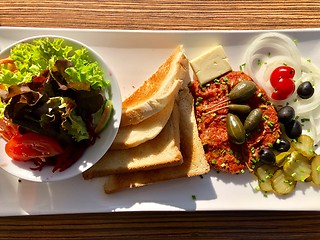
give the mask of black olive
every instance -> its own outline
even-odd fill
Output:
[[[278,151],[281,152],[285,152],[289,150],[290,148],[290,142],[286,139],[280,138],[273,144],[273,148]]]
[[[302,98],[303,99],[307,99],[311,97],[314,93],[314,89],[312,85],[309,81],[307,81],[302,83],[301,83],[298,88],[297,91],[298,96]]]
[[[291,122],[295,117],[295,110],[290,106],[284,106],[286,107],[282,107],[278,112],[278,119],[280,123],[285,124]]]
[[[302,133],[302,127],[300,122],[296,120],[292,120],[292,121],[286,124],[285,125],[285,132],[288,137],[292,139],[295,139],[299,137]]]
[[[264,149],[261,149],[259,153],[259,157],[261,162],[266,164],[271,165],[275,163],[275,155],[271,150],[267,148],[262,148]]]

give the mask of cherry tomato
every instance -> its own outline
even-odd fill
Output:
[[[289,78],[293,79],[293,78],[295,74],[295,69],[289,66],[279,66],[271,73],[270,80],[271,85],[275,88],[279,80],[283,78]]]
[[[295,76],[295,71],[292,67],[286,66],[280,66],[275,69],[271,74],[270,78],[270,82],[273,88],[274,88],[274,92],[272,93],[271,97],[276,100],[283,100],[287,98],[294,93],[295,89],[295,84],[293,80],[294,74]]]
[[[49,137],[35,133],[31,132],[24,134],[17,134],[14,136],[6,143],[5,150],[8,156],[17,161],[26,161],[33,158],[48,157],[57,155],[63,152],[62,148],[57,141]]]
[[[272,99],[277,100],[284,100],[288,98],[294,91],[294,87],[292,92],[282,92],[278,89],[274,89],[276,90],[272,93],[272,96],[271,94]],[[288,88],[293,88],[289,86]],[[281,86],[280,89],[282,88]]]
[[[292,79],[288,78],[281,78],[278,82],[276,86],[275,87],[273,95],[272,93],[272,98],[276,100],[283,100],[287,98],[294,93],[295,87],[294,81]]]

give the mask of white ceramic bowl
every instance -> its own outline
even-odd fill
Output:
[[[80,159],[67,169],[61,172],[57,171],[52,173],[53,166],[46,166],[40,171],[31,170],[30,168],[35,166],[31,161],[24,162],[12,161],[5,151],[5,147],[6,141],[0,137],[0,164],[1,168],[20,179],[28,180],[36,182],[44,182],[62,180],[73,177],[85,171],[100,159],[110,147],[117,133],[120,124],[121,116],[121,109],[122,103],[120,89],[117,81],[106,64],[101,56],[92,49],[84,44],[73,39],[60,36],[44,35],[23,39],[13,44],[4,49],[0,52],[0,59],[7,57],[10,53],[10,49],[19,43],[26,42],[30,43],[35,39],[49,37],[50,39],[57,38],[63,38],[65,44],[73,47],[74,50],[83,47],[88,49],[90,57],[92,61],[97,61],[104,72],[104,78],[110,80],[111,84],[111,94],[107,97],[111,99],[115,109],[114,114],[107,126],[100,135],[100,137],[95,143],[87,149]]]

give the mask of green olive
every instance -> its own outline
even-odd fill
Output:
[[[227,131],[229,138],[232,142],[239,145],[244,143],[245,141],[245,130],[243,125],[239,117],[231,113],[229,113],[228,112],[226,121]]]
[[[251,111],[251,107],[249,105],[243,104],[229,104],[228,107],[229,111],[233,112],[234,113],[247,114]]]
[[[262,110],[259,108],[254,108],[249,114],[245,120],[244,125],[244,127],[245,131],[249,132],[253,130],[257,127],[260,122],[262,118]]]
[[[241,102],[243,102],[249,99],[253,96],[256,91],[256,84],[252,81],[241,81],[231,90],[228,96],[231,101],[236,103]]]

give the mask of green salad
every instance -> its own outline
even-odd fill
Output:
[[[61,38],[39,38],[30,43],[21,43],[12,48],[8,57],[0,61],[0,94],[1,98],[0,107],[0,135],[7,141],[6,152],[13,160],[24,161],[33,160],[40,170],[45,165],[54,165],[54,172],[58,169],[64,170],[77,160],[86,148],[94,143],[99,134],[106,126],[113,112],[113,106],[111,100],[106,98],[106,94],[110,89],[110,81],[104,78],[104,73],[97,61],[91,61],[88,50],[83,47],[76,49],[65,44],[65,40]],[[23,137],[30,133],[47,137],[56,142],[61,148],[57,147],[55,153],[47,154],[44,151],[51,152],[47,149],[38,151],[39,147],[35,152],[30,150],[37,141],[29,146],[23,143]],[[8,149],[20,144],[9,142],[19,139],[21,145],[28,148],[16,155],[17,149]],[[16,134],[20,137],[15,139]]]

